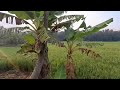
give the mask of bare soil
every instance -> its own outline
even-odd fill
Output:
[[[0,79],[27,79],[31,74],[31,72],[24,72],[13,70],[9,70],[11,71],[1,72],[0,73]]]

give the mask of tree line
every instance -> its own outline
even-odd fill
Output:
[[[100,31],[96,33],[85,37],[84,40],[87,41],[120,41],[120,31],[116,31],[108,29],[107,29]],[[65,32],[63,31],[61,32],[56,33],[57,35],[56,36],[58,40],[65,41]]]
[[[87,36],[85,39],[87,41],[120,41],[120,31],[115,31],[107,29],[96,33],[92,35]]]
[[[0,27],[0,45],[3,46],[3,45],[10,46],[19,45],[25,43],[25,40],[22,38],[29,32],[23,32],[17,28],[11,29],[8,30],[2,27]],[[120,31],[115,31],[108,29],[104,30],[103,30],[96,33],[88,36],[83,39],[86,41],[120,41]],[[63,31],[59,32],[54,33],[57,34],[54,36],[58,39],[56,40],[65,41],[65,32]]]
[[[0,46],[14,46],[19,45],[25,43],[25,40],[22,38],[29,32],[23,32],[19,29],[21,28],[11,28],[7,29],[3,27],[0,27]]]
[[[3,45],[10,46],[19,45],[25,43],[25,40],[22,38],[29,32],[23,32],[17,28],[11,29],[8,30],[2,27],[0,27],[0,45],[3,46]],[[86,41],[120,41],[120,31],[115,31],[108,29],[104,30],[103,30],[96,33],[88,36],[83,39]],[[56,40],[65,41],[65,32],[63,31],[59,32],[54,33],[57,34],[54,36],[58,39]]]

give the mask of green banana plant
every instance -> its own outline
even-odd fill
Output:
[[[26,41],[26,43],[22,45],[21,44],[21,48],[18,52],[18,53],[22,53],[35,52],[38,56],[38,62],[37,62],[34,70],[31,76],[31,78],[36,79],[41,78],[45,78],[45,76],[49,73],[48,70],[45,70],[46,66],[49,70],[48,61],[48,60],[47,56],[48,58],[47,51],[47,46],[45,46],[47,41],[49,38],[48,34],[47,33],[47,29],[45,25],[46,22],[48,22],[43,19],[47,18],[46,19],[49,17],[46,18],[46,12],[48,11],[9,11],[9,13],[13,13],[12,14],[0,13],[0,20],[2,21],[3,18],[6,18],[6,22],[7,24],[10,17],[11,19],[11,25],[13,22],[14,17],[16,21],[17,26],[18,25],[25,24],[29,25],[29,31],[30,29],[32,33],[29,34],[24,37],[24,38]],[[32,22],[32,24],[27,21],[27,20],[31,20]],[[17,16],[15,16],[11,15],[14,14]],[[47,73],[45,72],[43,71],[47,71]],[[43,74],[44,72],[45,74],[45,75]],[[46,53],[45,51],[46,49]],[[43,67],[44,65],[44,69]]]
[[[66,78],[69,79],[73,79],[77,78],[76,76],[75,65],[73,59],[73,53],[78,50],[82,52],[82,53],[92,57],[95,59],[96,58],[101,58],[101,56],[99,54],[92,50],[87,48],[82,48],[82,46],[84,46],[92,48],[94,46],[103,46],[102,42],[101,44],[99,43],[91,43],[85,42],[84,44],[83,40],[85,36],[93,34],[104,28],[108,26],[109,23],[113,22],[113,18],[110,19],[105,21],[105,22],[99,24],[93,27],[89,26],[87,27],[85,22],[85,18],[83,18],[83,21],[81,25],[75,30],[72,28],[70,28],[70,27],[65,30],[65,38],[67,43],[68,44],[63,46],[66,48],[67,52],[67,56],[66,71]],[[78,30],[80,29],[84,29],[82,31]]]

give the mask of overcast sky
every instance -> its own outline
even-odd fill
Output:
[[[120,11],[68,11],[67,15],[68,14],[74,14],[85,15],[86,19],[86,22],[87,26],[91,25],[92,26],[96,25],[102,22],[111,18],[113,18],[114,21],[110,24],[109,25],[109,26],[104,29],[107,29],[120,30]],[[3,22],[0,22],[0,26],[4,25],[4,27],[8,27],[15,26],[15,22],[14,21],[14,25],[6,24],[5,23],[4,19]],[[74,28],[77,28],[79,25],[79,23],[75,23],[77,24],[74,24]],[[6,12],[7,14],[7,11],[0,11],[1,12]]]

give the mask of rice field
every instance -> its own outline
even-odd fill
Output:
[[[79,51],[76,51],[73,56],[74,62],[76,66],[77,76],[78,79],[120,79],[120,42],[104,42],[104,46],[100,47],[93,48],[92,50],[96,51],[98,53],[102,56],[102,59],[98,58],[99,59],[94,59],[83,54]],[[0,47],[0,71],[4,71],[13,70],[15,69],[23,71],[32,72],[34,65],[35,65],[36,57],[34,54],[27,55],[25,56],[20,54],[16,54],[16,52],[21,48],[17,47]],[[49,44],[48,46],[49,48],[49,59],[51,63],[51,78],[58,79],[64,79],[65,77],[65,72],[66,54],[67,54],[65,49],[61,47],[61,48],[54,45]]]

